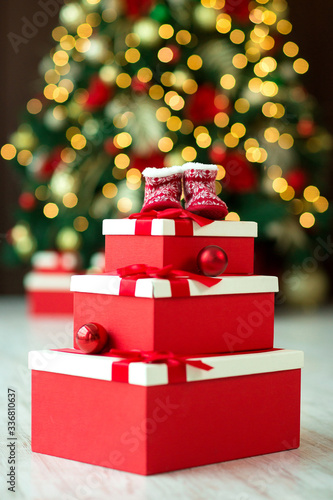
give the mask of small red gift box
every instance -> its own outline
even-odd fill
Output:
[[[276,349],[268,351],[190,358],[179,362],[170,354],[170,362],[148,363],[106,355],[100,356],[58,351],[34,351],[29,354],[29,366],[32,370],[32,451],[145,475],[296,448],[299,446],[300,419],[300,369],[303,365],[303,352]],[[207,368],[200,368],[186,363],[200,360]]]
[[[163,267],[172,263],[175,268],[198,273],[197,262],[197,257],[201,249],[209,245],[216,245],[222,248],[226,252],[228,259],[228,265],[224,274],[252,274],[254,258],[254,239],[257,235],[257,222],[216,221],[201,227],[194,221],[187,219],[152,219],[148,220],[120,219],[118,220],[103,220],[103,233],[106,237],[105,256],[106,272],[138,262],[143,262],[149,266]]]
[[[29,313],[33,315],[73,315],[73,294],[69,289],[70,287],[71,273],[66,273],[29,272],[24,279],[24,284],[26,292]]]
[[[151,278],[134,281],[107,274],[102,275],[72,276],[71,289],[74,293],[74,343],[75,334],[82,325],[92,322],[99,323],[110,333],[113,347],[120,349],[168,350],[187,354],[240,351],[273,348],[274,331],[274,292],[278,291],[278,281],[276,277],[264,276],[225,276],[215,285],[209,288],[195,280],[187,279],[172,280]]]

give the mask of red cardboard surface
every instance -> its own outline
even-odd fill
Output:
[[[228,265],[224,274],[253,274],[254,250],[254,238],[248,237],[205,237],[183,236],[156,236],[106,235],[105,260],[106,272],[110,272],[116,270],[117,268],[139,263],[143,263],[151,266],[162,267],[172,264],[175,269],[180,269],[192,272],[198,272],[197,262],[197,256],[201,249],[209,245],[217,245],[224,249],[228,257]]]
[[[110,382],[32,370],[32,451],[145,475],[185,468],[295,448],[299,446],[300,418],[300,369],[197,382],[148,387],[135,386],[118,382]]]
[[[28,306],[28,312],[33,315],[73,315],[73,292],[67,291],[41,291],[28,291],[26,294]]]
[[[76,348],[75,334],[82,325],[91,322],[100,323],[110,334],[113,348],[122,349],[134,349],[164,351],[172,351],[178,354],[217,353],[273,348],[274,324],[274,293],[259,293],[211,296],[149,299],[145,298],[74,292],[74,344]]]

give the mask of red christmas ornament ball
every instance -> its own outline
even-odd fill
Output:
[[[209,245],[200,250],[197,259],[197,264],[200,272],[206,276],[212,276],[210,277],[218,276],[224,272],[228,264],[228,258],[226,252],[220,247],[216,245]]]
[[[95,323],[87,323],[79,328],[76,334],[76,341],[79,348],[84,352],[88,354],[94,354],[99,353],[106,347],[109,337],[107,332],[103,326],[99,324]]]
[[[19,204],[22,209],[26,211],[30,211],[34,209],[36,205],[36,200],[35,196],[31,193],[27,192],[23,192],[19,197]]]

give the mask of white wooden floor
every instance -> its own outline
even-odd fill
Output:
[[[296,450],[147,477],[107,469],[33,453],[30,449],[30,374],[27,368],[27,354],[28,350],[71,346],[72,319],[54,320],[33,320],[26,315],[24,300],[19,298],[0,298],[1,339],[0,350],[0,459],[1,469],[0,500],[12,499],[55,500],[97,500],[101,499],[124,500],[172,500],[176,498],[183,500],[259,500],[263,499],[280,500],[333,500],[333,309],[317,312],[291,313],[285,312],[276,316],[276,346],[305,350],[305,367],[303,371],[301,447]],[[17,419],[18,429],[18,455],[16,493],[8,492],[5,477],[8,469],[7,426],[7,387],[12,387],[16,390],[18,405]]]

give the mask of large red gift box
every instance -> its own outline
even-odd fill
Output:
[[[276,277],[268,276],[225,276],[212,287],[208,287],[192,279],[167,280],[154,278],[133,280],[107,274],[72,276],[71,289],[74,293],[74,342],[75,346],[75,334],[83,324],[94,322],[101,324],[110,334],[113,347],[120,349],[167,350],[183,354],[241,351],[272,348],[274,332],[274,292],[278,291],[278,281]]]
[[[179,363],[174,361],[159,363],[131,362],[118,357],[87,355],[78,352],[34,351],[29,354],[29,366],[32,370],[32,450],[36,452],[146,475],[295,448],[299,446],[300,418],[300,369],[303,365],[303,352],[274,349],[267,351],[191,358]],[[196,359],[213,368],[208,370],[185,364]]]
[[[106,273],[118,268],[141,262],[151,266],[162,267],[173,263],[174,268],[198,273],[197,262],[197,257],[200,250],[209,245],[216,245],[222,248],[226,252],[228,259],[228,265],[224,274],[252,274],[254,259],[254,239],[257,235],[257,223],[253,222],[227,221],[216,221],[201,227],[194,221],[181,219],[177,220],[165,219],[142,220],[128,219],[109,219],[103,221],[103,232],[106,244],[105,251],[105,257]]]

